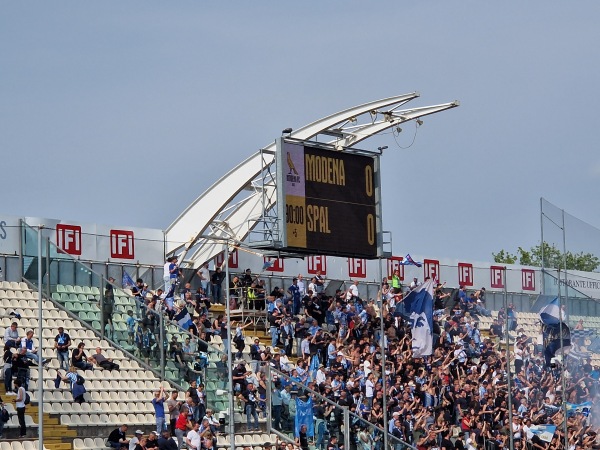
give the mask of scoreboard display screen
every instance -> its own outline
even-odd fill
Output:
[[[311,145],[282,139],[278,141],[277,151],[278,191],[278,212],[281,223],[283,247],[298,253],[377,258],[380,253],[381,244],[379,164],[379,155],[352,153],[334,150],[330,147]]]

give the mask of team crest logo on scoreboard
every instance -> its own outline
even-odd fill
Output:
[[[288,171],[286,175],[286,181],[294,185],[301,182],[301,177],[296,167],[291,153],[288,150],[287,155],[287,161]]]

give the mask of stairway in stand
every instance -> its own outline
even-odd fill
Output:
[[[44,446],[49,450],[72,450],[72,440],[77,437],[77,432],[65,425],[61,425],[58,417],[52,417],[48,414],[44,412],[43,419]],[[26,406],[26,414],[31,416],[37,424],[39,414],[38,405],[33,403]],[[3,384],[0,384],[0,396],[6,403],[10,403],[14,405],[14,400],[17,396],[7,396]],[[28,427],[27,438],[18,440],[37,440],[37,428]],[[10,433],[12,429],[5,429],[5,435]]]

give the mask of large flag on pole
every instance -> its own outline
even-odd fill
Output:
[[[564,315],[561,311],[559,304],[559,299],[555,298],[540,310],[540,319],[543,325],[543,331],[545,351],[544,354],[547,368],[551,366],[551,360],[559,349],[570,346],[570,330],[568,326],[564,321]],[[561,327],[562,329],[562,343],[561,340]]]
[[[433,345],[433,303],[434,289],[435,285],[434,280],[429,279],[408,294],[404,300],[404,304],[407,314],[412,322],[412,343],[413,357],[420,357],[432,355]]]
[[[302,424],[307,426],[307,436],[311,437],[314,436],[313,402],[312,398],[309,397],[307,401],[303,401],[301,398],[296,398],[295,432],[295,436],[298,438]]]

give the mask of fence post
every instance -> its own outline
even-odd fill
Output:
[[[347,449],[351,449],[350,444],[351,446],[350,439],[350,429],[351,431],[350,422],[350,418],[349,411],[348,407],[344,406],[343,409],[344,425],[345,423],[344,432],[344,448]]]
[[[267,384],[266,393],[266,400],[265,413],[267,421],[267,432],[270,436],[272,427],[271,412],[271,398],[272,382],[271,375],[270,364],[266,363],[267,371],[267,375],[266,377],[267,381],[266,386]]]

